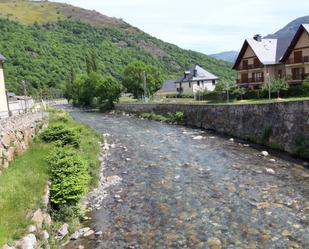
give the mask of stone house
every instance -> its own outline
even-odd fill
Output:
[[[194,65],[190,70],[184,72],[184,76],[175,81],[177,93],[182,94],[191,94],[195,95],[199,92],[210,91],[214,91],[216,83],[218,82],[219,78],[215,75],[209,72],[198,65]]]
[[[298,84],[300,83],[309,76],[309,24],[302,24],[299,28],[294,37],[289,47],[288,47],[281,60],[281,62],[285,64],[286,74],[288,80],[290,84]]]
[[[9,116],[8,115],[8,106],[6,94],[5,87],[4,77],[3,68],[4,63],[5,59],[5,57],[4,56],[0,54],[0,118]]]

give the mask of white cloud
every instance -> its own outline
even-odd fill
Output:
[[[190,1],[178,0],[99,0],[64,0],[68,3],[90,9],[94,9],[104,14],[120,18],[154,36],[182,47],[207,53],[219,52],[225,50],[239,50],[244,38],[251,36],[256,33],[266,34],[273,33],[284,26],[289,22],[298,17],[308,15],[309,1],[299,0],[216,0],[194,0]]]

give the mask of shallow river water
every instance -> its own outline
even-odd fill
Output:
[[[104,177],[120,176],[122,181],[106,189],[107,195],[103,200],[99,209],[92,212],[92,220],[90,226],[96,231],[102,231],[103,235],[75,241],[67,248],[73,248],[83,244],[85,248],[227,248],[309,248],[309,170],[296,161],[272,155],[265,157],[261,156],[261,149],[256,149],[244,143],[199,130],[121,115],[89,113],[74,110],[71,115],[77,120],[89,125],[107,136],[108,143],[112,145],[105,163]]]

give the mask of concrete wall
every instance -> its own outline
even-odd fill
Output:
[[[28,113],[23,115],[14,116],[1,120],[0,121],[0,174],[3,169],[8,167],[9,163],[17,156],[22,155],[27,148],[30,141],[35,135],[43,125],[43,113]]]
[[[8,116],[7,101],[5,90],[4,76],[3,71],[3,65],[1,61],[0,62],[0,117],[4,117]]]
[[[254,142],[259,144],[263,144],[295,154],[296,149],[306,142],[309,143],[309,101],[297,101],[291,102],[254,105],[195,105],[173,104],[117,104],[116,109],[121,111],[142,113],[145,112],[154,112],[159,114],[174,113],[178,111],[184,112],[186,119],[186,124],[189,126],[213,130],[225,134]],[[308,154],[309,158],[309,148],[307,148]]]

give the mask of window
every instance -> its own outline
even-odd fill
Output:
[[[292,71],[292,79],[295,80],[303,80],[304,76],[304,68],[293,68]]]
[[[252,73],[252,82],[263,82],[263,73],[261,72],[254,72],[256,73]]]
[[[189,88],[191,88],[191,82],[189,82]]]
[[[215,85],[216,84],[216,80],[212,80],[212,85]]]
[[[302,51],[295,51],[294,54],[294,63],[302,63]]]
[[[197,81],[197,86],[200,86],[200,81]]]

